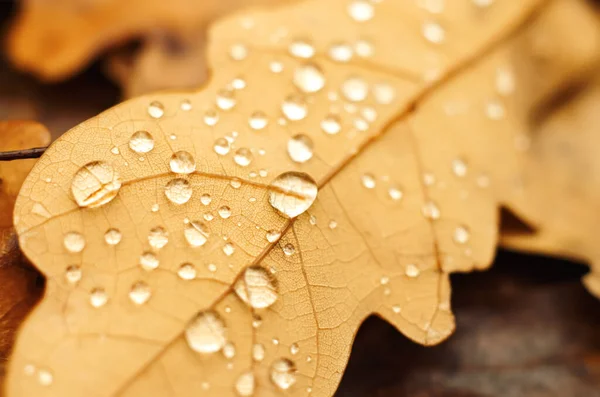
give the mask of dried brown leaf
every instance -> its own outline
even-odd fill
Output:
[[[431,346],[447,337],[455,327],[449,301],[448,273],[488,267],[496,246],[498,205],[505,205],[522,214],[536,211],[515,184],[525,154],[515,149],[536,104],[591,62],[598,52],[596,23],[582,3],[567,1],[498,2],[484,9],[467,0],[447,4],[442,18],[408,1],[378,3],[312,0],[271,12],[255,12],[222,21],[213,28],[209,57],[213,78],[201,91],[145,96],[124,103],[72,129],[47,150],[23,186],[14,215],[23,251],[48,278],[46,296],[22,329],[12,361],[7,391],[10,397],[29,396],[250,395],[332,395],[343,372],[357,328],[366,317],[377,313],[414,341]],[[568,37],[585,32],[577,57],[544,45],[543,38],[558,30]],[[355,56],[345,62],[330,46],[347,43]],[[276,182],[288,178],[295,182],[287,190]],[[318,198],[310,205],[317,186]]]

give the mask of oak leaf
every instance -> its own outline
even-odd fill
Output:
[[[22,189],[15,210],[15,223],[23,252],[47,277],[46,297],[27,320],[19,336],[7,384],[8,396],[262,395],[332,395],[343,372],[357,328],[368,315],[380,315],[413,341],[428,345],[440,342],[453,331],[448,273],[488,267],[496,248],[498,205],[505,205],[522,214],[534,210],[514,182],[525,154],[515,149],[535,105],[588,66],[597,53],[597,23],[583,4],[571,1],[453,2],[441,14],[410,2],[329,1],[312,0],[270,12],[251,12],[222,21],[213,28],[209,56],[213,77],[201,91],[149,95],[125,102],[79,125],[57,140],[35,166]],[[556,32],[588,42],[576,56],[543,45],[543,38]]]

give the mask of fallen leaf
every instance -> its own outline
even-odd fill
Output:
[[[600,297],[600,253],[594,231],[599,221],[598,214],[600,198],[600,162],[596,153],[600,138],[598,132],[600,96],[600,79],[555,113],[531,136],[530,155],[524,170],[524,181],[538,191],[535,197],[544,198],[537,203],[541,216],[534,232],[522,233],[517,229],[507,227],[503,234],[502,243],[509,247],[529,251],[535,251],[553,255],[563,256],[590,263],[592,271],[584,277],[585,284],[592,293]]]
[[[209,57],[213,77],[200,92],[149,95],[123,103],[67,132],[48,149],[23,185],[14,215],[22,251],[48,277],[45,298],[21,329],[6,385],[9,396],[219,395],[332,395],[345,367],[356,330],[366,317],[379,314],[412,340],[429,346],[450,335],[455,324],[450,310],[448,273],[488,267],[496,246],[498,205],[504,204],[520,213],[534,210],[514,185],[524,154],[514,149],[536,104],[594,61],[597,54],[597,22],[581,3],[569,1],[499,2],[489,6],[469,1],[449,4],[441,16],[407,2],[330,1],[326,6],[315,0],[269,12],[254,12],[224,20],[213,28]],[[554,49],[539,39],[560,30],[565,39],[576,37],[589,45]]]

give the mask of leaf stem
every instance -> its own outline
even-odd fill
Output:
[[[0,152],[0,161],[10,161],[15,160],[26,159],[39,158],[46,151],[47,147],[39,147],[35,148],[25,149],[20,150],[8,151]]]

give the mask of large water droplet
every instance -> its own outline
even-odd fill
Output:
[[[171,171],[178,174],[188,174],[193,173],[196,169],[196,163],[193,156],[189,152],[185,151],[176,151],[172,156],[169,163]]]
[[[295,39],[290,45],[288,49],[291,55],[295,56],[294,57],[306,59],[314,57],[315,50],[311,42],[307,40],[299,39]]]
[[[303,163],[311,159],[313,155],[313,143],[310,137],[304,134],[298,134],[289,139],[287,147],[288,153],[291,159],[295,162],[299,163]]]
[[[320,124],[322,130],[326,133],[330,135],[334,135],[339,133],[341,129],[341,124],[339,116],[333,114],[329,114],[322,120]]]
[[[191,349],[197,352],[206,354],[217,352],[222,349],[226,342],[226,327],[224,322],[216,312],[211,310],[198,313],[187,325],[185,331],[185,337],[188,344]]]
[[[145,153],[149,152],[153,149],[155,144],[154,140],[152,136],[149,132],[141,130],[143,131],[138,131],[133,134],[130,138],[129,142],[129,146],[134,152],[139,153]]]
[[[141,305],[145,303],[150,299],[151,295],[151,288],[146,282],[142,281],[138,281],[133,284],[129,292],[129,297],[132,302],[137,305]]]
[[[313,203],[317,197],[318,189],[315,181],[308,174],[297,172],[287,172],[280,175],[273,180],[269,188],[269,201],[272,207],[288,218],[293,218],[305,212]]]
[[[352,102],[360,102],[366,99],[368,92],[368,85],[362,78],[358,77],[350,77],[342,83],[341,90],[344,97],[348,100]]]
[[[249,397],[254,395],[255,387],[255,378],[253,373],[249,371],[250,372],[245,372],[240,375],[236,381],[235,385],[235,389],[237,393],[240,397]]]
[[[261,111],[257,111],[253,113],[252,114],[249,119],[249,126],[254,130],[260,130],[264,129],[267,125],[268,121],[267,117],[265,113]]]
[[[69,252],[74,253],[79,253],[84,249],[86,244],[85,239],[83,235],[77,232],[70,232],[65,235],[63,241],[64,246]]]
[[[110,245],[116,245],[120,243],[122,236],[121,232],[117,229],[113,228],[107,230],[104,236],[105,240],[106,243]]]
[[[156,269],[159,265],[159,261],[157,257],[153,252],[148,251],[141,254],[140,259],[140,265],[144,270],[148,271]]]
[[[87,164],[80,168],[75,174],[72,182],[71,191],[74,198],[79,206],[93,208],[99,207],[109,202],[115,198],[121,186],[121,182],[120,177],[116,170],[109,164],[101,161],[96,161]]]
[[[247,148],[242,147],[238,149],[235,153],[234,158],[235,163],[239,165],[240,166],[245,167],[249,165],[252,161],[253,157],[252,152]]]
[[[319,91],[325,86],[325,77],[320,67],[312,63],[307,63],[296,68],[294,72],[293,82],[300,90],[306,93],[314,93]]]
[[[234,290],[241,300],[250,306],[255,309],[263,309],[269,307],[276,301],[278,297],[275,279],[271,273],[259,266],[252,266],[245,269],[234,285]]]
[[[271,380],[279,389],[284,390],[288,390],[296,381],[296,369],[295,364],[290,360],[285,358],[281,358],[274,361],[271,365],[270,372],[270,376]]]
[[[286,98],[282,104],[282,109],[283,113],[289,120],[294,121],[301,120],[305,118],[308,112],[308,108],[306,102],[302,96],[297,94],[292,94]]]
[[[149,105],[147,109],[149,115],[153,118],[157,119],[161,118],[164,114],[164,108],[163,104],[157,101],[152,101]]]
[[[148,235],[148,239],[149,243],[152,247],[156,249],[160,249],[164,247],[169,241],[168,236],[168,232],[164,228],[159,226],[151,229]]]
[[[176,178],[167,183],[165,187],[165,194],[169,201],[175,204],[180,205],[188,202],[191,197],[193,192],[192,188],[190,184],[186,179],[180,178]]]
[[[374,8],[372,4],[365,0],[357,0],[350,2],[347,8],[348,13],[352,19],[358,22],[364,22],[369,20],[373,18],[374,14]]]
[[[93,307],[98,308],[103,306],[107,303],[108,299],[108,296],[106,292],[103,288],[94,288],[90,293],[90,303]]]
[[[207,225],[201,221],[193,221],[186,224],[184,231],[185,238],[191,247],[198,247],[204,245],[207,241],[210,234],[209,229]]]
[[[288,243],[284,245],[282,249],[283,251],[286,256],[290,256],[294,254],[296,251],[296,250],[293,244],[289,243]]]
[[[195,267],[193,264],[189,263],[183,263],[179,268],[177,272],[178,276],[183,280],[193,280],[196,276],[197,272]]]

